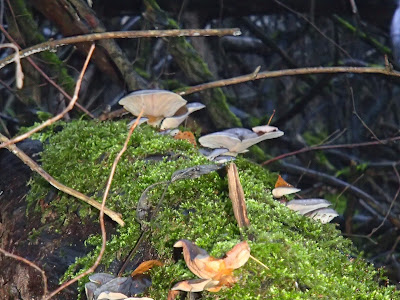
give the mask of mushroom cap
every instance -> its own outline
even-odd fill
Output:
[[[233,128],[218,132],[213,133],[200,137],[199,140],[200,144],[204,147],[215,149],[216,148],[225,148],[229,150],[229,152],[240,153],[246,152],[246,149],[255,144],[267,139],[270,139],[282,136],[284,133],[276,128],[276,131],[268,132],[260,135],[248,129],[244,128]]]
[[[162,130],[177,128],[192,112],[199,110],[205,107],[205,105],[201,103],[197,102],[192,102],[194,103],[190,103],[183,107],[181,108],[185,108],[184,112],[182,114],[178,114],[181,109],[178,110],[174,116],[165,118],[162,122],[160,128]]]
[[[272,190],[272,195],[273,193],[274,198],[280,198],[286,195],[292,194],[300,191],[302,190],[292,187],[277,187]]]
[[[138,116],[143,108],[143,115],[149,118],[148,124],[152,125],[158,125],[161,120],[166,117],[170,117],[174,115],[180,107],[184,106],[188,102],[177,94],[169,91],[163,90],[139,90],[131,93],[120,100],[119,103],[121,105],[128,111],[132,113],[133,115]]]
[[[316,220],[320,220],[319,221],[324,224],[328,223],[333,219],[339,215],[334,209],[330,208],[322,208],[315,210],[304,215]]]
[[[262,134],[272,132],[280,130],[276,127],[268,125],[264,125],[262,126],[257,126],[252,128],[252,131],[258,134]]]
[[[322,199],[302,199],[298,200],[292,200],[287,203],[286,206],[302,215],[305,215],[314,211],[322,208],[326,208],[332,205],[328,200]]]

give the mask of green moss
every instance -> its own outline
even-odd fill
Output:
[[[191,240],[214,256],[219,257],[241,240],[241,234],[252,236],[250,243],[252,255],[268,266],[268,271],[251,260],[235,273],[240,281],[230,289],[226,288],[217,293],[204,292],[204,299],[354,299],[394,299],[394,287],[380,287],[378,283],[381,273],[361,259],[353,259],[349,256],[356,252],[350,241],[342,237],[333,224],[324,225],[296,214],[273,199],[270,190],[276,178],[276,174],[272,174],[240,157],[236,162],[245,194],[251,227],[241,233],[236,224],[228,194],[227,179],[213,172],[196,179],[177,181],[171,184],[166,194],[161,210],[152,224],[150,240],[165,265],[151,271],[153,283],[147,295],[155,299],[165,299],[171,284],[181,280],[195,278],[183,261],[174,262],[172,258],[173,244],[183,238]],[[106,268],[115,259],[126,256],[139,237],[140,229],[135,220],[135,208],[142,191],[152,183],[168,180],[173,172],[191,166],[209,163],[187,141],[177,141],[168,136],[163,136],[146,126],[136,129],[127,150],[119,163],[107,202],[107,206],[121,213],[126,223],[126,227],[119,227],[112,236],[108,238],[107,247],[102,263]],[[63,130],[50,138],[42,155],[42,166],[58,180],[100,201],[113,160],[121,148],[127,133],[125,122],[110,122],[100,123],[80,121],[68,124],[62,124]],[[97,212],[78,200],[63,195],[49,204],[51,211],[59,215],[63,223],[67,224],[71,214],[78,212],[83,222],[97,222]],[[65,275],[65,279],[80,272],[93,263],[100,248],[101,238],[96,235],[88,237],[86,244],[92,251],[88,256],[77,259]],[[37,178],[32,184],[32,195],[30,200],[45,196],[49,186]],[[162,193],[162,186],[158,186],[148,195],[152,203],[157,203]],[[156,154],[164,155],[164,159],[154,160]]]

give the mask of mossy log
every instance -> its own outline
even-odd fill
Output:
[[[234,274],[240,279],[232,288],[225,288],[217,293],[203,292],[204,299],[393,299],[400,296],[393,286],[381,286],[382,273],[361,258],[349,240],[343,238],[333,223],[324,225],[299,215],[273,199],[270,191],[277,176],[240,157],[236,162],[246,198],[250,226],[245,232],[239,229],[235,220],[228,194],[227,178],[215,172],[197,178],[173,182],[168,188],[160,211],[149,224],[150,228],[145,248],[138,252],[134,260],[126,270],[126,275],[143,259],[158,257],[165,265],[151,270],[152,285],[145,295],[157,299],[165,299],[173,283],[181,280],[194,278],[182,260],[174,261],[173,256],[173,244],[180,239],[190,239],[216,257],[221,256],[242,239],[249,240],[252,255],[269,267],[268,270],[251,260]],[[136,218],[136,206],[143,191],[151,184],[169,180],[175,171],[192,166],[210,163],[188,142],[175,140],[169,136],[161,135],[146,125],[136,129],[132,137],[128,148],[118,165],[106,206],[121,213],[126,223],[126,227],[119,227],[108,220],[107,248],[99,270],[116,274],[142,232]],[[45,141],[41,159],[43,168],[61,182],[100,201],[104,190],[113,160],[122,147],[127,134],[125,121],[101,123],[77,121],[69,124],[62,123],[35,137]],[[30,183],[31,190],[27,198],[28,206],[25,226],[32,230],[28,220],[40,217],[43,226],[36,225],[31,237],[25,244],[26,249],[44,243],[43,239],[53,236],[59,241],[68,240],[71,248],[71,227],[80,244],[82,236],[86,237],[85,250],[77,247],[76,262],[65,271],[64,280],[85,269],[93,263],[100,249],[101,239],[98,233],[98,212],[84,203],[60,192],[56,198],[48,196],[50,191],[54,192],[48,183],[35,176]],[[39,266],[46,267],[46,250],[49,256],[58,254],[62,261],[64,242],[42,250],[43,255],[32,258]],[[162,184],[149,191],[147,200],[155,207],[159,201],[164,189]],[[69,294],[62,299],[76,299],[76,295]],[[80,293],[87,279],[80,282]],[[2,257],[4,262],[11,259]],[[53,283],[59,278],[51,278]]]

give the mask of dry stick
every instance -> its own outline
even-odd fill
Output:
[[[389,76],[400,77],[400,73],[387,68],[369,67],[349,67],[341,66],[339,67],[312,67],[271,71],[259,72],[255,77],[253,73],[227,79],[219,80],[203,84],[196,85],[177,92],[181,96],[190,94],[212,88],[217,88],[260,79],[273,78],[287,76],[293,76],[309,74],[326,74],[337,73],[378,74]]]
[[[11,144],[6,146],[6,148],[19,158],[24,163],[31,168],[31,170],[37,173],[53,186],[59,190],[64,192],[85,202],[99,210],[101,209],[101,204],[93,199],[61,183],[55,179],[43,169],[32,159],[15,145]],[[121,217],[121,215],[105,207],[105,213],[113,220],[123,227],[125,224]],[[10,140],[6,137],[0,133],[0,142],[8,143]]]
[[[232,35],[236,36],[241,34],[240,29],[236,28],[223,28],[221,29],[188,29],[180,30],[176,29],[172,30],[158,30],[136,31],[127,31],[113,32],[97,33],[82,35],[55,40],[45,42],[20,51],[20,58],[24,58],[33,54],[71,44],[86,42],[92,42],[97,40],[108,39],[133,38],[142,38],[165,37],[181,37],[186,36],[190,37],[207,36],[219,36]],[[0,61],[0,69],[7,65],[13,61],[13,56],[10,55]]]
[[[67,113],[72,110],[78,98],[78,95],[85,71],[89,62],[87,58],[85,63],[77,81],[77,82],[73,97],[67,107],[59,114],[50,119],[47,120],[38,126],[29,131],[28,132],[1,144],[0,145],[0,149],[8,146],[9,145],[14,144],[23,140],[29,137],[33,134],[54,123],[62,118]],[[88,54],[88,58],[90,59],[95,47],[93,43]]]
[[[123,154],[126,150],[132,134],[135,129],[139,123],[141,117],[143,113],[143,108],[136,121],[130,129],[127,136],[123,147],[116,157],[111,168],[110,174],[107,183],[105,191],[103,197],[99,217],[100,224],[102,236],[102,246],[98,256],[95,262],[89,269],[67,282],[63,284],[58,288],[47,296],[46,299],[49,299],[54,296],[62,290],[87,275],[95,271],[101,260],[105,251],[106,245],[106,233],[104,221],[105,205],[113,179],[116,169],[118,163]]]
[[[72,100],[71,96],[66,93],[57,83],[47,76],[47,75],[32,59],[28,57],[27,59],[30,64],[51,84],[59,91],[70,101],[72,101]],[[21,50],[22,49],[16,42],[8,33],[1,24],[0,29],[9,40],[14,43],[16,47],[17,47]],[[76,106],[89,116],[94,119],[95,118],[93,114],[92,114],[85,108],[78,103],[76,103]]]
[[[43,294],[42,298],[44,299],[48,291],[47,288],[47,278],[44,271],[42,269],[32,262],[22,257],[11,253],[1,248],[0,247],[0,252],[4,254],[6,257],[10,257],[22,262],[37,270],[41,273],[43,285]]]
[[[368,235],[368,237],[370,237],[380,228],[384,225],[384,223],[387,219],[396,200],[399,195],[400,191],[400,176],[394,164],[393,167],[393,168],[399,183],[399,186],[392,200],[388,210],[384,218],[380,224],[380,225],[375,228],[371,229],[373,230]]]
[[[389,138],[376,141],[360,143],[348,144],[326,145],[310,147],[306,147],[295,151],[283,154],[275,157],[260,164],[263,166],[279,160],[287,157],[307,152],[311,151],[322,150],[330,149],[347,148],[353,148],[371,146],[385,144],[389,142],[393,142],[399,140],[400,140],[400,136],[396,136],[396,137]]]

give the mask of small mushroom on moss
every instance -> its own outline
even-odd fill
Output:
[[[205,106],[204,104],[197,102],[193,102],[181,107],[174,115],[175,116],[165,118],[161,123],[160,129],[162,130],[173,129],[178,127],[181,123],[185,121],[190,114],[194,112],[204,108]]]
[[[332,203],[325,199],[301,199],[297,200],[291,200],[285,205],[292,210],[293,210],[304,216],[317,220],[324,224],[330,222],[331,220],[339,215],[335,210],[329,207]]]
[[[244,128],[235,128],[229,129],[219,132],[212,133],[201,137],[199,139],[200,144],[204,147],[214,149],[224,148],[229,150],[223,155],[237,156],[237,154],[247,152],[247,148],[264,140],[269,139],[276,138],[282,136],[284,133],[277,128],[275,126],[274,129],[270,131],[263,133],[259,134],[248,129]]]
[[[275,187],[272,191],[273,196],[278,199],[284,196],[302,191],[299,189],[294,187],[283,179],[280,175],[279,175],[275,185]]]
[[[159,126],[162,120],[167,117],[171,117],[183,106],[188,102],[177,94],[166,90],[139,90],[131,93],[120,100],[119,104],[123,106],[128,111],[132,113],[133,115],[138,116],[143,108],[143,116],[148,117],[147,123],[152,126]]]

